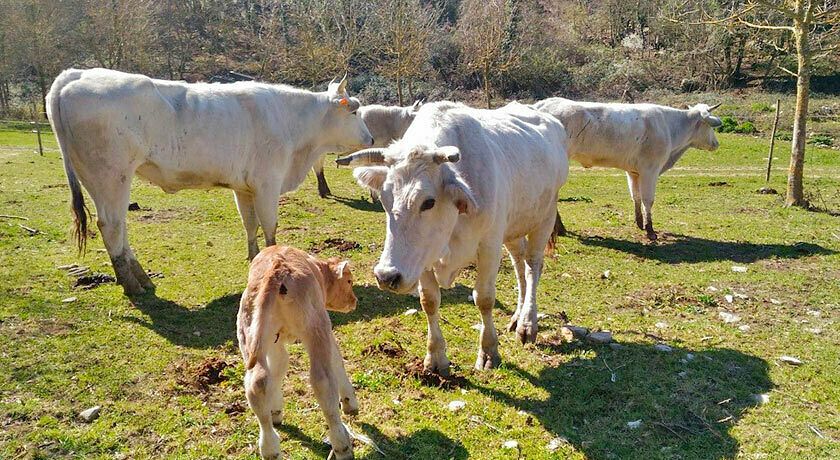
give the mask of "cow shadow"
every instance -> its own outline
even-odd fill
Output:
[[[214,299],[202,308],[191,309],[170,300],[164,299],[152,294],[148,294],[131,298],[131,304],[149,317],[122,316],[122,320],[143,326],[155,332],[173,344],[193,348],[213,348],[236,340],[236,319],[241,293],[231,293]]]
[[[508,373],[521,380],[518,393],[535,396],[514,396],[503,391],[474,383],[468,385],[485,395],[533,417],[554,436],[592,459],[632,458],[682,458],[705,459],[732,458],[738,454],[739,444],[729,431],[756,405],[756,395],[767,393],[773,386],[768,374],[768,364],[762,359],[729,349],[693,350],[675,347],[671,353],[661,352],[646,344],[627,343],[617,350],[607,346],[553,345],[537,344],[543,351],[575,357],[566,362],[547,366],[535,375],[511,363],[503,363],[498,372]],[[556,355],[547,359],[560,359]]]
[[[407,435],[400,435],[392,438],[385,435],[375,426],[365,423],[360,423],[361,433],[370,438],[383,453],[378,452],[373,446],[367,455],[355,458],[368,459],[444,459],[465,460],[469,458],[469,454],[461,442],[448,437],[439,431],[427,428],[423,428]],[[281,434],[281,447],[283,434],[297,440],[301,446],[314,453],[321,458],[327,458],[330,452],[330,446],[323,441],[314,439],[304,433],[297,427],[284,424],[277,429]],[[356,440],[354,450],[359,450],[361,444]]]
[[[677,234],[663,234],[663,238],[655,244],[651,244],[608,237],[575,235],[582,244],[624,252],[642,258],[671,264],[682,263],[695,263],[721,261],[729,261],[739,263],[750,263],[771,258],[793,259],[815,255],[831,255],[837,252],[813,243],[798,242],[794,244],[767,244],[743,242],[720,241]]]
[[[381,203],[377,202],[375,203],[363,198],[352,198],[333,195],[328,197],[337,202],[357,210],[369,212],[384,212]]]

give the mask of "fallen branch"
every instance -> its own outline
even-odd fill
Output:
[[[1,216],[0,214],[0,218],[13,219],[26,220],[30,220],[26,217],[14,215],[10,215],[2,214]]]
[[[32,236],[36,235],[40,233],[40,231],[34,228],[29,227],[21,224],[18,224],[18,226],[26,231]]]

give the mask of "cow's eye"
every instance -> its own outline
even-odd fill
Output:
[[[421,212],[433,208],[435,204],[435,199],[431,198],[429,198],[424,201],[421,205],[420,210]]]

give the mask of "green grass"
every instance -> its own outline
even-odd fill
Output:
[[[405,309],[420,308],[416,299],[383,293],[374,287],[371,269],[379,255],[384,234],[383,213],[366,201],[347,170],[326,170],[336,199],[318,199],[311,177],[280,206],[278,242],[308,249],[332,236],[360,242],[360,248],[342,254],[354,261],[359,305],[355,313],[331,317],[362,408],[359,416],[345,419],[355,430],[369,435],[387,455],[357,443],[356,458],[516,459],[516,451],[501,449],[505,440],[518,440],[523,458],[669,459],[766,458],[840,458],[840,332],[840,219],[827,213],[784,208],[780,197],[754,193],[762,184],[767,142],[743,136],[720,135],[721,149],[714,153],[691,151],[659,183],[654,219],[663,235],[659,244],[648,245],[632,223],[632,207],[621,171],[574,167],[559,206],[571,236],[559,239],[557,255],[547,262],[538,297],[543,318],[537,345],[522,347],[510,333],[500,336],[503,365],[492,373],[471,370],[477,347],[478,310],[466,300],[475,273],[466,269],[455,288],[444,292],[442,326],[451,359],[465,384],[453,389],[429,388],[404,371],[406,363],[425,354],[424,315],[403,316]],[[245,238],[229,190],[192,191],[171,195],[137,181],[131,197],[147,210],[129,213],[129,238],[144,267],[162,273],[156,295],[128,300],[114,284],[80,292],[57,266],[80,262],[99,272],[112,273],[100,239],[92,239],[85,259],[79,259],[69,238],[68,192],[58,152],[39,157],[31,152],[33,135],[4,131],[0,133],[0,214],[24,216],[29,220],[0,219],[0,458],[254,458],[258,427],[245,402],[241,381],[243,370],[235,342],[235,315],[247,272]],[[296,344],[286,388],[286,423],[280,430],[283,451],[289,458],[325,458],[325,424],[307,382],[307,356]],[[807,147],[806,187],[816,205],[840,211],[840,157],[836,151]],[[612,331],[624,348],[559,343],[559,313],[563,310],[575,325]],[[225,381],[200,391],[189,384],[197,366],[212,356],[226,360]],[[504,325],[516,301],[512,270],[506,259],[498,279],[497,324]],[[787,145],[778,145],[771,186],[784,191]],[[101,417],[89,425],[77,421],[75,414],[93,405],[103,405]],[[372,350],[383,342],[404,347],[405,355],[390,356]],[[740,314],[740,324],[724,324],[717,314],[724,309]],[[778,362],[781,355],[797,356],[805,362],[799,368]],[[465,409],[452,414],[445,406],[457,398],[467,402]],[[671,354],[655,351],[656,336],[675,348]],[[566,440],[555,453],[545,447],[556,436]],[[769,393],[769,404],[755,405],[752,394]],[[723,297],[730,293],[746,294],[729,305]],[[732,272],[733,264],[749,267],[746,273]],[[18,223],[40,231],[31,237]],[[641,419],[638,430],[626,425]]]

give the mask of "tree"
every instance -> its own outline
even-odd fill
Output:
[[[375,46],[380,55],[378,68],[382,73],[396,81],[398,101],[399,105],[404,105],[403,84],[407,79],[411,88],[411,79],[421,76],[429,59],[429,48],[441,12],[429,5],[424,5],[418,0],[384,0],[378,10],[374,29],[378,31],[378,39]]]
[[[491,90],[491,79],[507,72],[519,57],[516,39],[517,0],[464,0],[461,4],[456,33],[462,49],[462,54],[466,67],[472,71],[480,73],[483,81],[485,100],[487,108],[491,108],[490,94]]]
[[[85,51],[91,54],[97,65],[107,68],[149,72],[150,51],[154,45],[153,20],[156,3],[151,0],[111,0],[104,2],[97,0],[84,0],[84,17],[78,40],[84,44]]]
[[[792,37],[792,49],[782,49],[795,55],[797,68],[795,72],[779,65],[778,68],[796,78],[796,99],[786,199],[784,203],[788,206],[808,207],[809,203],[804,196],[803,179],[806,139],[806,129],[810,91],[810,79],[815,58],[837,51],[840,47],[837,40],[840,35],[840,7],[835,0],[747,0],[742,3],[735,1],[729,2],[728,7],[711,13],[702,8],[699,10],[704,17],[700,23],[729,25],[735,23],[748,27],[767,34],[784,34]]]

